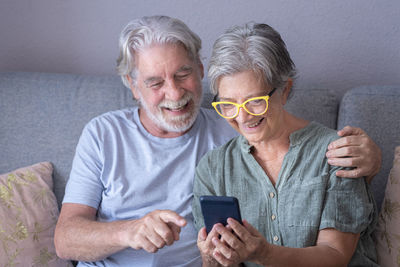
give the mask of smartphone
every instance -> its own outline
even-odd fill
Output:
[[[220,196],[201,196],[199,197],[202,212],[207,233],[209,233],[214,225],[217,223],[221,223],[225,226],[229,217],[236,220],[242,224],[242,222],[239,205],[238,199],[236,197]]]

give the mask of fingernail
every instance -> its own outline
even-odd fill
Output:
[[[212,243],[215,245],[217,245],[218,241],[216,237],[215,236],[212,240]]]

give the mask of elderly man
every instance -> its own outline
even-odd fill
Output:
[[[201,266],[201,259],[196,244],[197,234],[193,226],[193,218],[191,212],[192,189],[195,167],[200,159],[207,151],[223,144],[236,135],[229,125],[215,115],[214,111],[200,108],[202,90],[203,66],[199,57],[201,42],[198,36],[179,20],[163,16],[154,16],[132,21],[125,27],[120,38],[120,56],[118,60],[118,71],[125,85],[129,87],[139,103],[139,107],[110,112],[95,118],[86,125],[78,144],[55,235],[57,254],[62,258],[80,261],[78,266]],[[339,134],[345,136],[332,144],[332,150],[328,152],[332,164],[339,164],[343,166],[356,166],[357,173],[343,173],[338,175],[351,176],[369,176],[375,174],[380,164],[380,158],[371,156],[380,153],[375,144],[359,129],[348,127]]]

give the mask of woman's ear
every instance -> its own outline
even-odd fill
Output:
[[[288,78],[287,82],[282,94],[282,105],[285,105],[286,104],[291,90],[293,85],[293,80],[292,78]]]

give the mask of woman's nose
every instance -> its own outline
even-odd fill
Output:
[[[243,107],[240,107],[238,112],[238,116],[235,118],[238,122],[242,122],[240,123],[247,121],[249,116],[253,116],[247,112]]]

